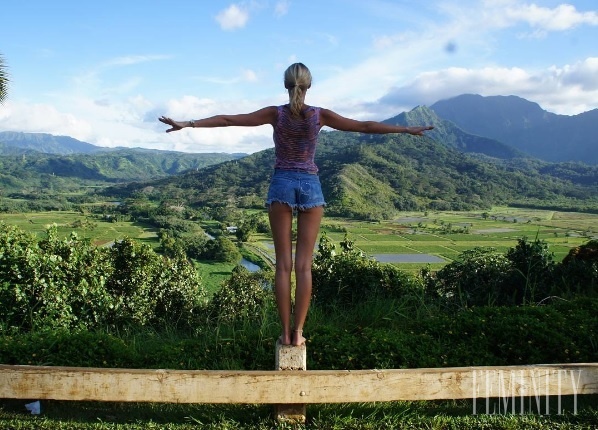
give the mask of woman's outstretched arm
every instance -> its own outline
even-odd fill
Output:
[[[180,130],[187,127],[200,128],[229,127],[227,126],[244,126],[248,127],[269,124],[274,125],[277,117],[277,108],[274,106],[269,106],[253,112],[245,114],[225,115],[218,115],[202,119],[185,121],[176,121],[168,117],[163,116],[159,118],[159,121],[172,127],[166,130],[167,133]]]
[[[328,109],[321,109],[320,118],[322,126],[328,126],[337,130],[375,134],[408,133],[414,135],[423,135],[424,131],[431,130],[435,127],[431,126],[427,126],[409,127],[393,125],[374,121],[360,121],[344,117]]]

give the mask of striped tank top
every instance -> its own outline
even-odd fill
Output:
[[[275,148],[276,161],[275,162],[275,169],[301,171],[315,174],[319,171],[314,161],[318,135],[321,128],[320,121],[320,108],[310,106],[304,111],[304,115],[300,118],[293,117],[287,105],[283,106],[278,106],[278,117],[274,129],[273,137]]]

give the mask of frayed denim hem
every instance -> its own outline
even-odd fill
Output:
[[[265,206],[268,209],[272,203],[279,203],[284,204],[290,207],[294,211],[300,212],[320,206],[325,207],[327,202],[318,202],[306,205],[292,204],[286,201],[275,199],[266,201]]]

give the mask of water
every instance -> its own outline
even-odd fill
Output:
[[[241,265],[251,272],[256,272],[260,270],[260,267],[257,265],[249,261],[244,258],[242,258],[240,262]]]

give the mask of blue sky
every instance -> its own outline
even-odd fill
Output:
[[[282,84],[282,72],[292,62],[301,61],[310,68],[315,80],[306,102],[335,110],[343,115],[359,119],[383,120],[414,108],[465,93],[521,96],[553,113],[572,115],[598,108],[598,3],[594,0],[553,1],[499,0],[324,0],[172,1],[150,0],[104,0],[97,2],[69,0],[22,0],[2,4],[3,19],[0,28],[0,50],[10,77],[8,100],[0,107],[0,131],[41,132],[69,136],[101,146],[143,147],[194,152],[255,152],[271,146],[271,127],[185,130],[167,135],[157,116],[166,115],[178,119],[200,118],[220,113],[244,113],[266,106],[286,103],[287,96]]]

